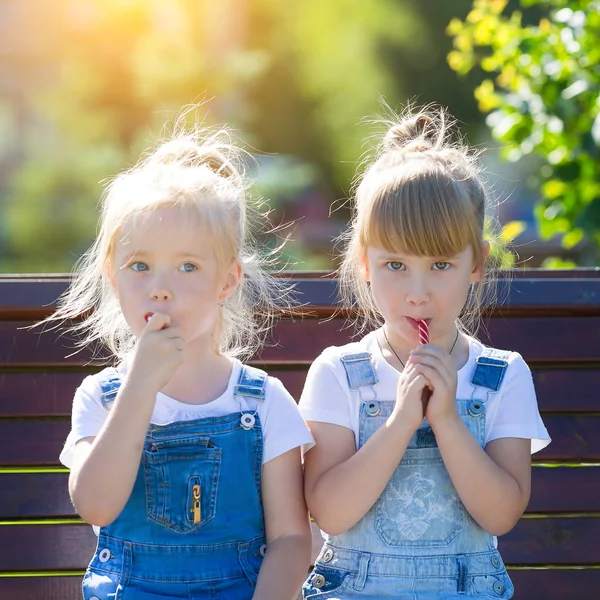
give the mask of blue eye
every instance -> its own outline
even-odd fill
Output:
[[[443,271],[444,271],[450,268],[450,262],[440,261],[438,262],[433,263],[434,270]]]
[[[386,266],[389,270],[394,271],[398,271],[406,269],[404,263],[397,261],[391,261],[386,263]]]
[[[192,263],[183,263],[179,268],[180,271],[185,272],[192,272],[197,270],[197,266]]]
[[[140,262],[135,262],[130,265],[130,268],[134,271],[139,272],[148,271],[149,269],[148,265],[146,263]]]

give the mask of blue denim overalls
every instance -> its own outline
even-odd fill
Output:
[[[425,421],[411,439],[401,461],[380,497],[366,515],[348,531],[338,536],[329,536],[303,589],[303,598],[352,600],[357,599],[456,600],[470,598],[511,599],[514,590],[492,536],[481,528],[470,516],[461,501],[446,470],[431,427]],[[378,380],[368,352],[341,355],[351,393],[358,393],[361,400],[359,422],[359,448],[388,419],[395,405],[395,399],[378,400],[375,386]],[[459,415],[483,448],[485,439],[485,404],[490,393],[496,393],[500,388],[507,364],[507,352],[486,348],[478,358],[472,381],[473,389],[470,399],[456,399]]]
[[[265,549],[265,533],[260,490],[263,452],[263,437],[258,415],[251,407],[264,400],[266,373],[244,365],[234,392],[240,404],[240,412],[220,417],[211,417],[162,425],[150,424],[145,440],[139,472],[130,497],[122,512],[113,523],[100,529],[96,551],[83,580],[83,600],[158,600],[175,599],[198,600],[240,600],[252,597]],[[102,390],[102,402],[105,406],[114,400],[121,381],[116,369],[107,369],[98,374]]]

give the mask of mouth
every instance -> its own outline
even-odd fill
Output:
[[[154,313],[150,312],[148,314],[147,312],[144,316],[145,321],[148,322],[150,320]]]
[[[408,322],[414,330],[418,331],[418,326],[419,322],[424,321],[426,322],[429,327],[430,324],[432,319],[428,318],[424,319],[415,319],[407,316],[406,318]]]

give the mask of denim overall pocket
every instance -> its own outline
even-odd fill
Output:
[[[437,448],[425,448],[415,449],[407,448],[402,461],[397,467],[375,507],[375,527],[382,540],[389,546],[416,547],[442,547],[450,545],[461,532],[465,524],[466,512],[452,482]]]
[[[163,440],[150,441],[145,447],[142,458],[146,491],[146,503],[147,515],[149,519],[167,528],[179,533],[190,533],[196,531],[215,517],[221,458],[221,450],[210,443],[210,438],[197,436],[184,438],[175,437]]]

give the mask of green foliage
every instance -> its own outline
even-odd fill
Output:
[[[39,118],[25,144],[25,161],[14,174],[2,214],[6,235],[0,267],[5,271],[67,270],[93,239],[102,180],[131,165],[141,150],[154,143],[164,121],[175,117],[180,107],[206,99],[206,122],[225,122],[250,133],[249,140],[260,151],[296,155],[318,173],[312,179],[329,183],[323,186],[335,199],[346,192],[363,148],[364,131],[358,128],[361,118],[378,111],[382,95],[394,106],[401,96],[399,78],[385,50],[407,49],[416,52],[427,43],[425,26],[409,3],[392,0],[341,0],[332,4],[314,0],[293,4],[270,0],[220,0],[172,0],[163,3],[144,0],[92,0],[86,3],[70,2],[59,47],[54,49],[58,69],[55,82],[35,101]],[[283,174],[289,194],[293,178]]]
[[[571,248],[586,237],[593,248],[589,260],[596,263],[600,257],[600,69],[600,0],[520,0],[521,10],[509,11],[506,0],[475,0],[465,20],[453,19],[446,30],[453,39],[453,49],[448,56],[449,65],[462,76],[479,66],[485,77],[474,92],[481,111],[488,114],[487,123],[494,137],[503,144],[503,157],[509,161],[516,161],[527,154],[542,157],[542,166],[534,178],[542,197],[535,210],[541,236],[546,240],[559,233],[564,248]]]

